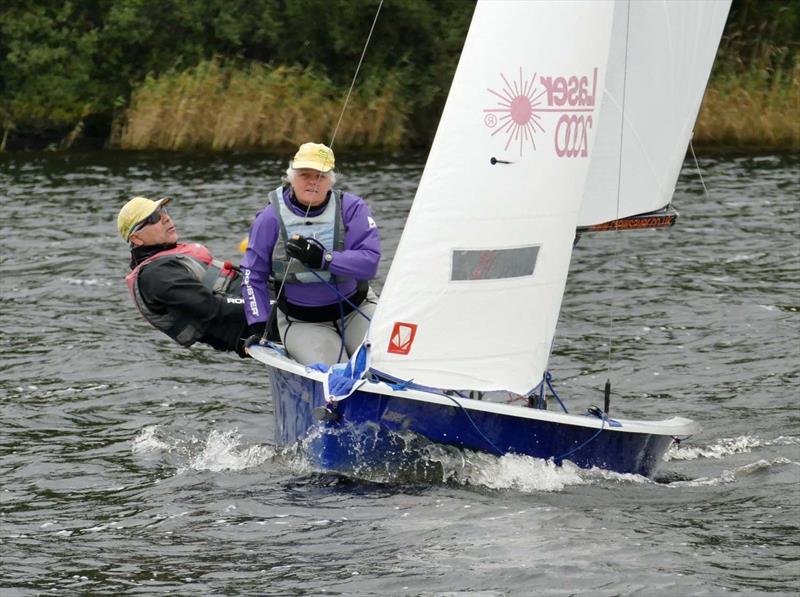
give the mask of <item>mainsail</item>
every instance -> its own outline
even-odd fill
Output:
[[[599,124],[578,225],[588,226],[660,209],[670,202],[691,135],[730,6],[730,0],[656,1],[620,2],[615,3],[611,46],[603,100],[603,116]],[[625,126],[621,131],[623,107]]]
[[[368,335],[372,370],[433,387],[486,390],[503,389],[525,394],[539,383],[546,368],[570,261],[571,249],[598,122],[614,6],[608,2],[509,2],[478,2],[424,173]]]

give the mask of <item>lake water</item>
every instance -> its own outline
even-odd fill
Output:
[[[557,390],[573,411],[601,401],[606,377],[614,383],[612,415],[661,419],[676,414],[699,420],[703,431],[669,452],[655,480],[550,465],[530,458],[431,450],[427,475],[348,479],[314,471],[297,451],[275,449],[269,384],[261,364],[205,349],[182,349],[141,321],[126,292],[127,249],[115,230],[116,212],[134,194],[174,196],[170,210],[184,238],[206,243],[218,257],[237,257],[237,246],[287,161],[256,156],[203,157],[162,154],[0,155],[0,583],[3,596],[43,594],[478,595],[796,595],[800,590],[800,178],[800,156],[700,157],[707,197],[693,164],[686,164],[673,201],[682,215],[673,229],[586,235],[576,248],[551,365]],[[422,168],[422,156],[408,161],[339,156],[343,186],[366,196],[383,235],[385,276]]]

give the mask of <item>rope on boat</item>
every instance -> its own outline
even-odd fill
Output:
[[[461,410],[476,432],[492,449],[495,456],[502,457],[506,452],[501,451],[481,430],[469,414],[467,409],[457,400],[442,390],[414,383],[413,380],[401,380],[385,374],[381,373],[386,383],[394,390],[400,390],[413,389],[428,392],[448,398]],[[608,418],[607,414],[596,408],[590,411],[601,419],[601,427],[590,437],[581,444],[562,454],[551,459],[560,466],[563,460],[582,449],[593,441],[605,430],[606,426],[620,426],[617,422]],[[568,412],[552,385],[552,376],[548,370],[541,384],[542,392],[545,383],[559,403],[564,411]]]
[[[364,313],[354,304],[338,290],[338,287],[325,280],[315,271],[305,266],[308,272],[312,273],[320,282],[326,285],[331,289],[343,300],[339,302],[340,308],[340,313],[342,313],[342,320],[344,319],[343,312],[342,301],[346,302],[363,317],[368,321],[372,319]]]
[[[351,83],[350,87],[346,96],[344,104],[330,141],[329,147],[333,148],[333,143],[346,109],[364,58],[382,7],[383,0],[380,0],[379,4],[364,46]]]
[[[546,370],[543,382],[541,385],[542,387],[542,394],[544,390],[544,384],[546,384],[553,396],[558,402],[562,409],[564,413],[569,413],[565,405],[558,395],[553,386],[551,382],[552,380],[552,376],[550,372]]]
[[[528,397],[530,407],[534,407],[532,396],[538,391],[538,397],[535,403],[535,408],[544,409],[546,408],[545,392],[545,384],[553,396],[558,402],[564,413],[568,413],[568,410],[563,402],[558,395],[552,383],[552,376],[550,372],[546,371],[542,381],[532,390]]]
[[[604,413],[601,418],[602,421],[600,429],[596,432],[593,435],[578,446],[566,452],[559,456],[554,458],[554,462],[558,465],[561,465],[563,459],[573,454],[581,449],[587,445],[600,435],[601,432],[604,431],[605,425],[608,419]]]
[[[502,457],[505,453],[500,450],[488,437],[486,437],[473,420],[463,405],[454,398],[444,393],[440,393],[456,404],[461,410],[480,437],[493,449],[495,456]]]
[[[339,352],[337,358],[337,362],[341,360],[343,354],[346,354],[345,337],[345,320],[344,307],[341,299],[338,304],[340,318],[339,320],[340,324],[338,330],[341,339]],[[338,285],[335,284],[336,288],[335,289],[338,295]]]
[[[336,125],[330,139],[329,146],[332,150],[337,132],[345,113],[369,44],[383,4],[383,0],[380,0],[369,32],[363,48],[341,111]],[[345,333],[344,314],[342,302],[339,302],[341,329],[340,333],[341,341],[339,355],[339,360],[345,351]],[[338,291],[338,288],[330,285],[339,296],[349,304],[361,315],[367,319],[368,322],[372,320],[367,316]],[[313,272],[316,277],[321,280],[320,276]],[[310,205],[306,213],[306,217],[310,210]],[[318,180],[322,176],[321,171]]]
[[[426,392],[442,396],[453,402],[463,413],[475,431],[491,448],[494,455],[500,457],[506,453],[501,451],[481,430],[469,414],[466,408],[456,399],[440,389],[414,383],[413,380],[402,380],[383,373],[378,374],[384,378],[383,381],[394,390],[401,390],[412,389]]]
[[[388,384],[393,390],[400,390],[413,389],[427,392],[446,397],[454,403],[461,410],[468,420],[477,434],[489,445],[496,456],[501,457],[506,453],[501,451],[481,430],[469,414],[467,409],[457,400],[445,392],[438,389],[413,383],[413,380],[400,380],[382,373],[380,375],[394,382]],[[552,384],[552,374],[547,370],[543,380],[538,387],[540,388],[540,396],[543,395],[545,383],[556,399],[564,412],[568,413],[567,409],[555,390]],[[602,415],[603,425],[599,431],[581,445],[555,459],[558,461],[580,449],[594,439],[603,429],[607,420],[606,416]]]

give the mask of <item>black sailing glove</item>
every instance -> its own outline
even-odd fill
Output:
[[[244,333],[249,334],[247,337],[242,337],[237,345],[236,351],[241,358],[246,358],[250,356],[246,351],[247,348],[253,345],[261,345],[266,344],[266,340],[264,332],[266,328],[266,322],[258,322],[248,327],[248,328]]]
[[[325,247],[317,240],[313,238],[306,238],[299,235],[295,235],[287,241],[286,250],[288,256],[296,259],[305,265],[312,269],[323,269],[324,263]]]

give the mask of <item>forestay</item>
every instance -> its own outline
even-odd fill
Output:
[[[433,145],[403,234],[369,332],[372,369],[433,387],[482,390],[503,389],[526,393],[540,382],[546,367],[565,284],[575,229],[598,119],[612,24],[613,3],[517,2],[478,2]]]
[[[603,117],[597,127],[597,136],[578,225],[587,226],[660,209],[670,203],[699,109],[730,5],[730,0],[658,1],[617,2],[615,6],[611,47],[603,101]],[[624,104],[625,128],[620,130]],[[617,187],[620,191],[617,205]]]

